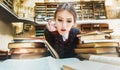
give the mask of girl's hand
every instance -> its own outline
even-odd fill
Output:
[[[56,27],[55,24],[52,24],[51,21],[48,21],[47,27],[50,32],[56,31]]]

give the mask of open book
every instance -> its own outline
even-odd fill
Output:
[[[9,59],[2,62],[0,62],[0,70],[120,70],[120,66],[118,65],[109,64],[100,62],[88,61],[89,60],[83,61],[78,60],[80,59],[74,58],[58,59],[56,59],[52,57],[48,56],[50,57],[39,58],[35,59],[20,59],[22,60],[18,59]],[[120,59],[119,59],[115,62],[120,61]]]
[[[54,50],[56,49],[53,49],[51,45],[45,40],[44,42],[47,48],[53,57],[57,58],[58,60],[59,57],[58,53]]]
[[[120,58],[118,57],[111,57],[103,56],[91,55],[89,59],[90,61],[99,62],[105,63],[109,64],[116,65],[120,66]]]
[[[120,58],[116,57],[111,57],[103,56],[91,55],[89,59],[90,60],[81,61],[77,63],[71,64],[66,64],[63,66],[63,70],[120,70]]]
[[[80,61],[80,62],[72,64],[68,64],[63,66],[63,70],[120,70],[120,66],[117,66],[109,64],[96,62],[90,61]]]
[[[44,41],[45,45],[53,57],[58,59],[59,57],[58,53],[57,53],[53,47],[48,43],[44,35],[45,40]]]
[[[79,59],[75,58],[60,59],[56,59],[50,56],[47,57],[34,59],[20,59],[22,60],[18,59],[9,59],[2,62],[0,62],[0,70],[60,70],[63,68],[61,68],[63,64],[70,64],[79,62]]]

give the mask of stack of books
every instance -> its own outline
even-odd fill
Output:
[[[0,50],[0,60],[4,60],[8,59],[8,55],[9,57],[8,52],[9,51],[2,50]]]
[[[117,47],[119,46],[119,40],[115,39],[112,39],[110,33],[114,32],[110,29],[111,30],[97,31],[90,32],[83,34],[79,34],[78,36],[80,40],[80,42],[78,46],[77,47],[76,49],[75,47],[75,52],[79,55],[77,56],[85,57],[89,58],[89,55],[93,54],[96,55],[111,56],[118,57]]]
[[[8,44],[8,48],[10,49],[11,57],[12,58],[22,59],[33,58],[37,58],[44,57],[46,55],[47,49],[46,47],[45,49],[45,45],[43,41],[45,39],[37,38],[17,38],[13,40],[14,41]]]

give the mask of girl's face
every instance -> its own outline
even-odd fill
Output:
[[[57,12],[55,20],[55,24],[58,31],[60,35],[66,35],[64,34],[69,33],[70,30],[74,24],[74,19],[73,15],[69,12],[65,10],[63,10],[58,12]]]

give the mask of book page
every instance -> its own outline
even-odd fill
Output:
[[[18,59],[9,59],[4,61],[0,63],[0,70],[60,70],[60,69],[56,64],[54,60],[53,62],[54,58],[50,57],[43,57],[45,58],[31,59],[20,59],[22,60]]]
[[[118,39],[105,39],[101,40],[84,40],[83,43],[89,43],[102,42],[119,42],[120,40]]]
[[[81,62],[73,64],[70,64],[64,65],[63,70],[120,70],[120,66],[117,66],[109,64],[96,62],[90,61],[81,61]]]
[[[111,64],[115,65],[119,65],[120,67],[120,58],[118,57],[111,57],[103,56],[91,55],[89,59],[91,61],[99,62]]]
[[[80,62],[81,61],[77,58],[65,58],[63,59],[56,59],[56,61],[60,68],[64,67],[63,66],[63,65],[76,63]]]

